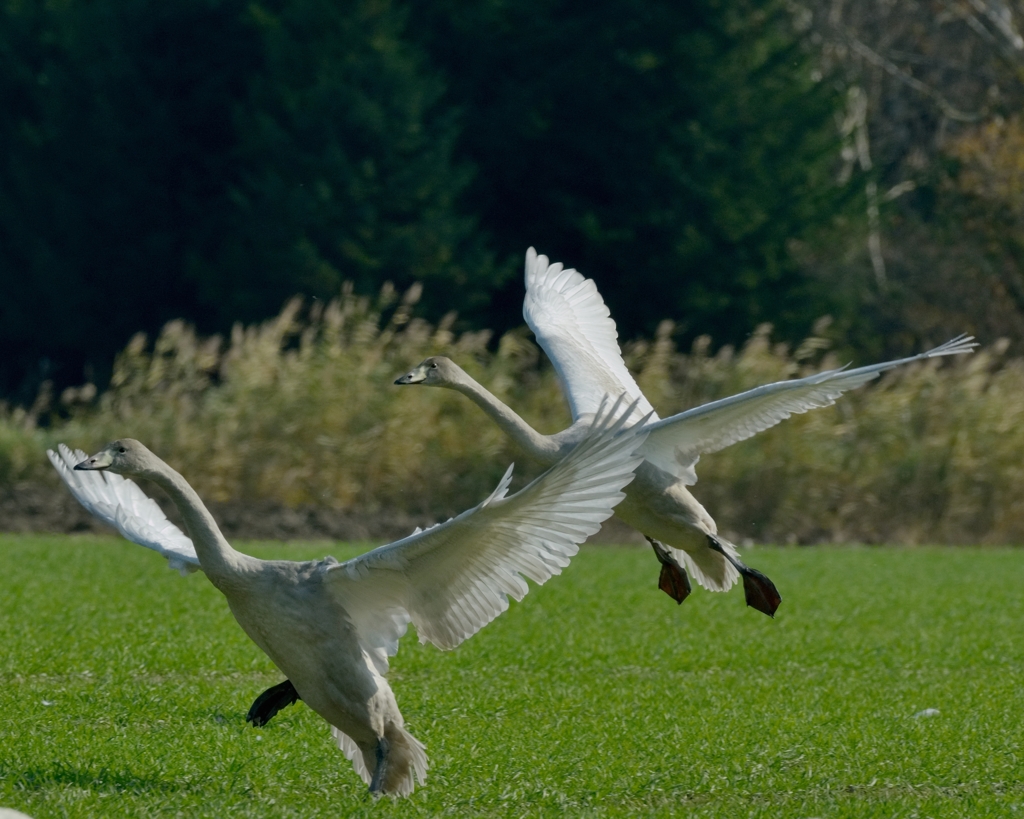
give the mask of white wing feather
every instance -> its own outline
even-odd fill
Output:
[[[844,369],[827,371],[804,378],[765,385],[734,396],[706,404],[649,425],[649,436],[639,451],[651,463],[689,484],[697,482],[694,468],[701,454],[716,452],[773,426],[792,415],[831,405],[846,391],[860,386],[878,377],[882,372],[916,361],[971,352],[976,345],[971,336],[959,336],[940,346],[918,355],[850,370]]]
[[[567,566],[581,542],[598,530],[624,495],[621,491],[642,459],[634,454],[645,434],[639,427],[625,428],[626,419],[636,407],[631,406],[614,418],[618,405],[609,412],[600,408],[592,432],[565,458],[511,498],[506,496],[511,468],[489,499],[447,522],[329,568],[329,579],[357,630],[360,642],[382,673],[387,670],[386,656],[393,653],[410,620],[416,627],[421,641],[451,650],[507,609],[509,596],[520,601],[528,590],[524,577],[541,584]],[[390,616],[380,617],[382,606]]]
[[[167,519],[159,505],[145,494],[133,481],[116,474],[103,471],[74,471],[74,465],[87,459],[88,455],[80,450],[73,452],[63,444],[59,444],[57,453],[48,450],[47,455],[63,481],[80,504],[96,518],[118,530],[126,539],[158,552],[168,559],[169,566],[184,575],[199,569],[199,561],[191,540],[176,526]]]
[[[532,246],[526,253],[525,273],[526,293],[523,310],[524,318],[555,368],[570,406],[573,418],[596,412],[606,395],[624,394],[637,402],[633,421],[654,411],[624,364],[617,338],[616,326],[594,282],[573,269],[564,269],[561,263],[550,264],[546,256],[538,255]]]

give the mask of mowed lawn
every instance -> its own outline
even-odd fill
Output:
[[[186,817],[492,816],[883,817],[1024,817],[1024,549],[752,549],[747,558],[775,579],[785,600],[774,622],[744,606],[741,590],[716,596],[698,589],[681,607],[656,590],[657,564],[648,550],[587,547],[564,572],[453,652],[443,653],[408,636],[392,663],[391,680],[409,728],[427,745],[431,766],[427,784],[406,801],[374,800],[332,742],[325,722],[299,703],[259,731],[243,722],[252,698],[282,677],[235,625],[222,598],[200,574],[181,579],[156,555],[115,538],[2,536],[0,540],[0,804],[45,817],[181,816]],[[357,553],[351,546],[238,544],[256,556],[300,558]]]

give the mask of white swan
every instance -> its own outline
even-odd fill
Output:
[[[715,521],[685,487],[696,483],[695,466],[701,454],[715,452],[777,424],[790,415],[833,404],[842,393],[878,377],[881,372],[914,361],[969,352],[976,346],[970,337],[961,336],[923,354],[851,370],[841,369],[764,386],[660,420],[623,363],[615,324],[594,283],[573,269],[566,269],[530,248],[526,254],[524,317],[553,364],[571,408],[574,425],[555,435],[542,435],[446,357],[430,357],[394,383],[447,387],[467,395],[525,450],[544,463],[557,463],[585,433],[604,393],[624,393],[635,400],[633,419],[649,416],[647,440],[639,451],[645,459],[614,514],[646,536],[662,565],[658,587],[681,603],[690,592],[687,569],[705,589],[725,592],[742,576],[747,604],[772,616],[782,599],[768,578],[739,561],[735,547],[718,534]]]
[[[451,650],[507,609],[509,596],[519,600],[529,591],[523,575],[540,584],[559,573],[584,539],[598,530],[617,502],[641,459],[633,453],[646,435],[636,425],[623,429],[632,406],[615,418],[618,405],[599,412],[594,428],[565,459],[513,496],[507,497],[511,466],[493,493],[476,507],[450,520],[342,563],[330,557],[310,562],[262,561],[232,549],[195,491],[178,473],[132,438],[115,441],[90,459],[63,446],[49,457],[74,495],[94,514],[118,527],[128,538],[166,554],[172,566],[200,568],[224,595],[238,624],[290,679],[263,695],[273,700],[275,689],[293,685],[299,697],[331,724],[333,736],[373,794],[408,795],[426,776],[427,760],[423,745],[403,728],[403,719],[386,678],[389,657],[412,621],[421,641]],[[167,521],[157,505],[122,475],[148,478],[167,492],[183,517],[192,541]]]

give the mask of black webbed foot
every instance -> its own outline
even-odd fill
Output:
[[[747,566],[736,558],[730,556],[714,536],[708,534],[707,539],[709,547],[723,555],[739,572],[743,580],[746,604],[773,618],[776,611],[781,603],[782,598],[774,584],[767,576],[760,572]]]
[[[667,594],[680,605],[691,593],[692,587],[685,569],[679,565],[665,546],[655,539],[645,536],[652,547],[662,567],[660,575],[658,588]]]
[[[781,602],[781,596],[774,584],[766,575],[754,569],[744,566],[740,571],[743,579],[746,604],[773,618]]]
[[[245,719],[255,727],[263,727],[281,710],[301,699],[290,680],[285,681],[268,689],[258,696],[250,708]]]

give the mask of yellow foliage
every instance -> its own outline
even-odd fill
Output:
[[[152,346],[137,336],[118,357],[110,389],[90,404],[88,389],[68,392],[81,399],[46,428],[35,427],[33,413],[0,409],[0,485],[46,480],[57,486],[42,451],[61,440],[91,452],[115,437],[138,437],[182,472],[205,498],[223,501],[271,501],[384,514],[419,514],[441,519],[480,501],[514,459],[520,483],[540,472],[468,399],[445,390],[393,386],[394,379],[431,354],[449,355],[539,430],[553,433],[570,421],[554,373],[524,330],[508,333],[491,351],[488,332],[455,334],[451,316],[436,327],[410,317],[417,290],[400,299],[387,290],[374,302],[347,291],[329,305],[289,302],[278,317],[254,327],[235,326],[229,338],[200,338],[183,322],[168,323]],[[975,355],[905,367],[823,409],[789,419],[766,433],[701,460],[695,493],[731,537],[767,541],[1016,542],[1024,538],[1024,360],[1008,358],[999,343]],[[699,338],[689,353],[676,351],[667,322],[653,340],[626,345],[625,359],[662,416],[762,384],[837,366],[823,339],[812,336],[794,351],[770,341],[770,326],[761,327],[740,351],[726,346],[712,355],[710,338]]]
[[[947,152],[963,163],[957,178],[957,186],[963,192],[1006,208],[1017,216],[1024,212],[1024,125],[1016,115],[1007,119],[995,118],[957,138],[947,147]]]

